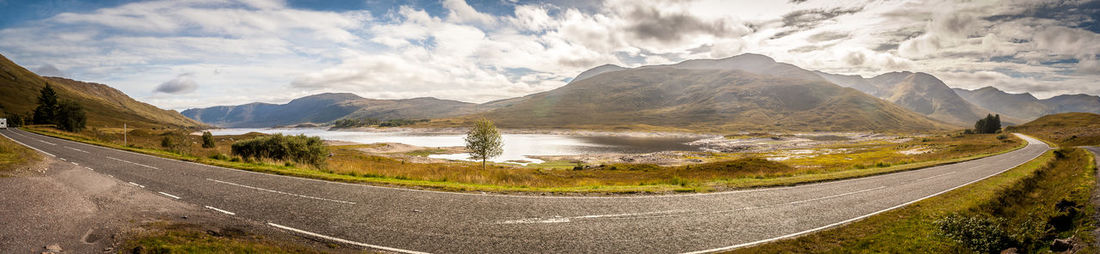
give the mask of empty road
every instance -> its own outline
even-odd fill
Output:
[[[789,187],[701,194],[607,197],[554,197],[435,192],[330,182],[242,171],[160,158],[43,136],[15,129],[0,131],[5,136],[60,159],[117,179],[138,188],[196,206],[217,214],[255,221],[297,234],[371,248],[397,252],[460,253],[506,252],[515,253],[577,252],[584,253],[676,253],[717,251],[812,231],[848,222],[911,203],[992,176],[1037,157],[1051,148],[1044,143],[1022,135],[1030,143],[1024,148],[1000,155],[961,163],[862,178]]]

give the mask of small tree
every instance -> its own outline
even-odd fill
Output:
[[[473,127],[469,130],[465,139],[466,143],[466,148],[473,159],[482,161],[484,170],[486,167],[486,161],[490,158],[498,156],[503,153],[503,146],[500,132],[490,120],[484,118],[475,122]]]
[[[38,100],[38,104],[33,113],[33,119],[35,124],[56,124],[56,118],[60,110],[60,107],[57,94],[48,83],[41,91]]]
[[[86,116],[82,106],[72,101],[66,101],[60,104],[56,117],[54,121],[59,129],[71,132],[78,132],[84,129],[86,125]]]
[[[212,133],[208,131],[204,131],[202,135],[202,140],[203,142],[202,147],[205,148],[214,148],[215,146],[215,142]]]

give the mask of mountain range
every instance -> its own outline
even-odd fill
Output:
[[[478,104],[432,98],[419,98],[391,100],[366,99],[350,93],[325,93],[298,98],[285,104],[254,103],[234,106],[220,106],[205,108],[195,108],[182,111],[183,115],[202,122],[223,127],[266,127],[290,125],[302,123],[325,123],[344,118],[370,118],[386,120],[393,119],[423,119],[452,117],[474,113]]]
[[[1100,96],[1095,96],[1083,94],[1069,95],[1060,95],[1045,99],[1039,99],[1028,93],[1013,94],[1005,92],[994,87],[988,86],[982,88],[971,90],[957,88],[953,89],[958,95],[975,104],[1007,116],[1023,119],[1035,119],[1045,115],[1072,112],[1100,113]]]
[[[118,90],[103,84],[84,82],[55,77],[42,77],[16,64],[0,54],[0,116],[6,116],[10,114],[29,115],[37,105],[37,99],[42,88],[49,84],[57,93],[60,99],[77,102],[85,109],[87,117],[87,127],[104,127],[121,128],[124,123],[130,126],[143,127],[164,127],[168,126],[184,128],[203,127],[203,124],[184,116],[173,110],[166,110],[135,100]]]

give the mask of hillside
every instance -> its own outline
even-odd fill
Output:
[[[945,125],[855,90],[841,87],[822,80],[798,79],[756,74],[751,72],[794,74],[787,76],[803,77],[798,68],[750,55],[745,57],[705,61],[694,60],[675,65],[649,66],[604,73],[574,82],[560,88],[528,96],[507,106],[490,111],[485,116],[508,128],[610,128],[642,125],[710,131],[784,130],[868,130],[891,131],[928,130],[945,128]],[[744,67],[750,71],[734,69]]]
[[[0,113],[27,114],[37,106],[37,99],[41,89],[45,87],[47,83],[54,87],[62,100],[72,100],[83,106],[87,113],[87,126],[92,127],[120,127],[124,122],[131,126],[144,127],[163,127],[167,126],[182,127],[196,127],[202,124],[185,117],[174,111],[161,109],[151,105],[134,100],[120,91],[103,84],[89,83],[54,77],[43,78],[14,63],[5,57],[0,56]]]
[[[204,108],[195,108],[182,111],[184,116],[209,124],[225,127],[265,127],[282,126],[303,123],[325,123],[344,118],[373,118],[382,120],[397,119],[420,119],[450,117],[473,113],[476,108],[476,104],[431,98],[419,98],[395,100],[386,100],[366,99],[350,93],[325,93],[298,98],[285,104],[252,103],[234,106],[220,106]]]
[[[1051,108],[1055,112],[1083,112],[1100,114],[1100,96],[1089,95],[1085,94],[1077,94],[1073,95],[1061,95],[1039,101],[1043,104]]]
[[[1007,127],[1008,132],[1019,132],[1038,137],[1047,141],[1053,142],[1065,147],[1074,146],[1100,145],[1100,114],[1090,113],[1061,113],[1041,117],[1033,121],[1017,126]]]
[[[1041,101],[1028,93],[1012,94],[1005,92],[993,87],[989,86],[974,90],[970,90],[955,88],[956,93],[968,101],[982,107],[1004,115],[1022,119],[1035,119],[1044,115],[1054,113],[1052,108],[1040,102]]]
[[[886,73],[867,79],[857,76],[846,76],[817,72],[816,74],[838,85],[853,88],[894,103],[902,107],[941,121],[961,126],[970,126],[975,121],[992,112],[979,106],[973,104],[962,98],[943,82],[937,78],[927,73],[899,72]],[[1011,119],[1005,119],[1006,122],[1019,122],[1019,120]]]

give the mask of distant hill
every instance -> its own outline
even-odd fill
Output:
[[[475,112],[477,104],[432,98],[419,98],[395,100],[386,100],[366,99],[350,93],[325,93],[298,98],[285,104],[254,103],[234,106],[220,106],[188,109],[181,113],[185,116],[209,124],[224,127],[267,127],[291,125],[302,123],[325,123],[344,118],[373,118],[382,120],[399,119],[423,119],[458,116]]]
[[[0,113],[26,114],[34,110],[37,105],[37,99],[41,90],[48,83],[56,90],[62,100],[72,100],[86,108],[88,127],[121,127],[124,122],[130,126],[145,127],[196,127],[202,124],[187,118],[175,111],[161,109],[151,105],[134,100],[120,91],[103,84],[90,83],[55,77],[41,77],[16,64],[5,57],[0,56]]]
[[[944,129],[946,125],[856,90],[838,86],[827,81],[812,72],[759,55],[747,54],[724,59],[706,60],[691,60],[671,65],[649,66],[606,72],[583,79],[578,79],[560,88],[512,100],[493,102],[508,105],[486,112],[484,116],[496,121],[498,125],[510,128],[610,128],[636,126],[649,126],[718,131],[765,130],[835,130],[907,131]]]
[[[1060,113],[1077,112],[1100,113],[1100,96],[1095,96],[1082,94],[1074,95],[1061,95],[1041,100],[1028,93],[1014,94],[1005,92],[990,86],[978,89],[970,90],[955,88],[955,92],[968,101],[1001,114],[1022,119],[1035,119],[1043,115]]]
[[[1035,136],[1048,141],[1057,143],[1062,146],[1073,146],[1100,145],[1100,114],[1090,113],[1061,113],[1059,114],[1047,115],[1030,122],[1017,126],[1007,127],[1008,132],[1019,132]]]
[[[867,79],[857,76],[848,76],[817,72],[819,76],[839,85],[853,88],[894,103],[902,107],[941,121],[961,126],[969,126],[992,111],[973,104],[964,99],[939,79],[927,73],[899,72],[886,73]],[[1018,123],[1023,121],[1012,119],[1005,119],[1005,121]]]

